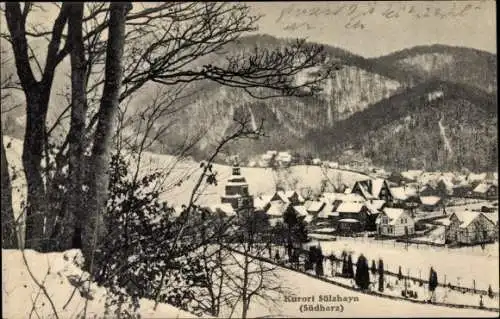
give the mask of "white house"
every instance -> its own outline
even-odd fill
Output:
[[[268,216],[270,225],[274,227],[278,222],[283,223],[284,221],[284,216],[286,211],[291,207],[291,203],[285,203],[281,201],[271,201],[269,207],[266,212],[267,216]]]
[[[319,165],[317,166],[321,165],[322,162],[321,159],[317,158],[315,158],[312,160],[312,164],[315,165]]]
[[[292,155],[288,152],[279,152],[276,157],[276,161],[281,165],[285,166],[290,164],[292,160]]]
[[[402,209],[392,208],[384,208],[382,212],[379,215],[376,221],[377,229],[377,233],[380,235],[396,237],[403,236],[407,234],[410,235],[414,234],[415,230],[415,223],[412,217],[406,211]]]
[[[465,211],[457,211],[450,216],[448,226],[447,224],[445,234],[447,242],[463,244],[476,244],[493,241],[496,237],[497,226],[493,220],[485,216],[485,214],[479,212]]]
[[[331,162],[331,161],[327,163],[327,166],[330,168],[334,169],[338,169],[339,167],[339,166],[338,162]]]

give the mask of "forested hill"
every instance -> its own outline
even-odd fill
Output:
[[[182,143],[194,136],[202,136],[193,151],[195,158],[201,159],[211,154],[217,142],[222,136],[231,132],[234,118],[245,114],[256,124],[263,120],[268,137],[260,140],[240,141],[227,145],[222,156],[238,153],[243,160],[256,159],[261,152],[271,149],[320,155],[325,159],[334,159],[345,150],[354,147],[379,164],[422,167],[423,163],[436,169],[465,167],[476,170],[497,166],[496,153],[497,114],[496,109],[497,70],[495,54],[468,48],[438,45],[408,48],[382,57],[368,59],[340,48],[324,46],[328,58],[337,62],[340,68],[333,77],[324,83],[323,92],[314,98],[280,98],[257,100],[238,89],[225,87],[212,82],[198,82],[192,85],[190,97],[179,102],[179,109],[169,117],[170,128],[150,149],[155,152],[174,153]],[[250,52],[256,47],[272,50],[289,44],[292,39],[281,39],[266,35],[252,35],[228,44],[223,50],[196,61],[197,65],[225,63],[227,56]],[[21,137],[24,131],[22,118],[2,118],[7,135]],[[443,98],[429,104],[426,100],[426,93],[443,89]],[[147,93],[129,108],[141,108],[151,94]],[[443,156],[444,135],[452,151],[451,155]],[[468,145],[464,153],[456,150],[460,145]]]
[[[313,141],[317,151],[325,156],[333,151],[348,148],[363,150],[365,156],[372,159],[375,163],[394,168],[414,168],[425,167],[433,169],[454,169],[462,166],[480,171],[492,169],[497,169],[498,162],[497,111],[497,102],[495,97],[483,91],[464,85],[440,81],[432,81],[420,85],[381,101],[339,123],[330,130],[312,130],[306,139]]]

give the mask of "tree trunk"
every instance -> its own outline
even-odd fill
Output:
[[[45,243],[45,237],[44,230],[42,226],[46,217],[46,208],[45,187],[42,175],[42,170],[41,163],[43,155],[43,147],[45,144],[45,124],[48,102],[48,97],[46,92],[41,92],[37,88],[32,88],[33,91],[27,93],[27,105],[26,110],[27,116],[22,158],[27,185],[26,229],[25,238],[25,248],[29,248],[37,250],[41,250]]]
[[[1,148],[1,204],[2,232],[2,248],[7,249],[14,249],[18,248],[17,232],[15,222],[15,218],[12,205],[12,191],[11,182],[8,170],[8,163],[6,155],[6,152],[3,140],[3,129],[0,128]]]
[[[73,237],[65,240],[72,239],[72,243],[66,243],[65,246],[70,245],[71,248],[81,248],[81,238],[76,238],[81,236],[81,230],[85,224],[89,223],[85,207],[83,197],[84,193],[82,188],[85,180],[83,164],[85,145],[84,139],[85,135],[86,103],[86,90],[85,86],[86,70],[85,55],[83,39],[82,23],[84,6],[83,3],[70,3],[68,23],[68,37],[72,48],[70,57],[71,63],[71,82],[72,86],[71,115],[71,121],[69,135],[69,173],[68,212],[67,217],[74,233]]]
[[[11,40],[15,61],[17,74],[26,98],[26,124],[22,160],[27,183],[26,231],[25,238],[25,248],[40,250],[44,246],[45,236],[43,229],[44,222],[46,215],[46,193],[42,173],[41,162],[46,139],[45,124],[53,78],[55,69],[58,63],[57,53],[60,45],[62,32],[66,22],[66,10],[67,4],[63,4],[60,13],[55,22],[50,43],[49,42],[45,68],[41,80],[36,80],[31,68],[25,29],[26,17],[22,11],[19,2],[7,2],[5,6],[5,16]]]
[[[244,256],[244,269],[242,289],[242,319],[246,319],[247,318],[247,314],[249,303],[248,287],[249,283],[249,263],[250,263],[248,255],[250,253],[249,251],[245,251]]]
[[[99,240],[105,233],[103,215],[106,205],[108,192],[110,151],[115,119],[119,104],[119,96],[122,74],[122,60],[125,38],[125,20],[126,14],[131,8],[131,3],[111,3],[110,8],[109,33],[107,45],[105,73],[105,80],[98,117],[98,122],[94,137],[92,153],[89,164],[89,178],[88,207],[87,212],[91,215],[85,218],[86,222],[82,230],[82,251],[85,257],[86,265],[92,273],[93,255],[96,243],[103,243]]]

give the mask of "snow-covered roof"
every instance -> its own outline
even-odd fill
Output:
[[[268,196],[267,195],[265,199],[264,196],[260,196],[262,197],[256,197],[254,200],[254,207],[258,209],[264,209],[266,205],[270,202],[271,197]]]
[[[309,215],[306,208],[305,207],[301,205],[298,205],[293,207],[296,212],[301,216],[305,216]]]
[[[267,154],[262,154],[261,157],[262,160],[271,160],[273,156],[274,155],[270,154],[266,153]]]
[[[228,182],[227,181],[226,186],[237,186],[239,187],[244,186],[248,186],[248,183],[244,182],[230,182],[232,181]]]
[[[386,202],[383,200],[379,200],[381,199],[377,200],[368,201],[364,204],[373,212],[375,212],[381,209]]]
[[[475,220],[481,215],[483,215],[486,219],[494,224],[498,223],[498,214],[494,213],[486,213],[470,211],[455,211],[450,217],[450,222],[453,215],[455,215],[458,219],[461,222],[459,227],[461,228],[465,228],[467,227]]]
[[[310,205],[315,202],[311,200],[308,200],[304,202],[303,206],[307,209],[309,209]]]
[[[233,194],[231,195],[223,195],[220,197],[227,198],[239,198],[243,196],[240,194]]]
[[[373,180],[372,181],[372,195],[378,197],[382,188],[384,184],[384,179],[375,179]]]
[[[323,208],[326,203],[323,201],[313,201],[309,206],[307,209],[308,211],[313,212],[318,212]]]
[[[483,173],[477,174],[471,173],[467,176],[467,180],[471,182],[474,181],[481,181],[487,178],[487,173]]]
[[[423,172],[423,170],[407,170],[409,171],[402,172],[401,175],[403,177],[406,179],[413,180],[417,180],[417,179]]]
[[[333,212],[333,206],[331,203],[327,202],[325,202],[325,204],[322,208],[318,215],[319,218],[325,218],[332,217],[338,215]]]
[[[473,191],[473,192],[478,193],[486,193],[488,190],[492,185],[490,185],[486,183],[481,183],[475,187]]]
[[[309,214],[306,216],[305,215],[304,221],[307,223],[311,223],[313,219],[313,216]]]
[[[343,202],[337,207],[336,211],[340,213],[357,213],[361,211],[364,205],[365,204],[354,202]]]
[[[498,213],[494,212],[496,213],[482,213],[483,215],[494,223],[498,223],[499,219],[499,217]]]
[[[356,183],[361,191],[362,195],[365,199],[374,199],[379,197],[380,193],[381,190],[385,182],[385,180],[380,178],[379,178],[374,179],[361,181],[356,182]],[[371,184],[371,189],[367,189],[370,187],[369,185]]]
[[[267,209],[267,214],[270,216],[283,216],[284,213],[288,207],[289,203],[284,203],[280,201],[273,201],[269,204],[271,204],[268,210]]]
[[[286,191],[278,191],[278,194],[283,200],[288,201],[296,194],[299,202],[303,202],[304,200],[304,198],[297,192],[293,190],[290,190]]]
[[[458,219],[461,222],[459,227],[461,228],[465,228],[471,224],[481,213],[472,211],[455,211],[450,217],[450,221],[453,215],[455,215]]]
[[[384,214],[389,218],[389,225],[393,225],[396,224],[397,220],[404,214],[404,210],[403,209],[393,208],[384,208],[383,213]]]
[[[398,200],[405,200],[409,197],[406,194],[404,187],[392,187],[391,190],[391,192],[394,198]]]
[[[221,212],[225,214],[227,216],[235,216],[236,214],[236,213],[231,205],[232,204],[226,203],[219,203],[221,204],[217,204],[210,207],[212,211],[217,212]]]
[[[347,193],[349,194],[341,193],[324,193],[323,192],[322,197],[332,202],[336,200],[339,200],[345,202],[357,202],[361,203],[365,202],[365,198],[364,198],[360,195],[356,193]]]
[[[432,206],[438,204],[441,199],[439,196],[420,196],[420,200],[423,205],[427,205]]]
[[[347,219],[341,219],[337,222],[352,223],[359,223],[360,221],[355,219],[349,218],[345,218]]]

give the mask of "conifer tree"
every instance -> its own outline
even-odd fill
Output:
[[[356,266],[356,270],[355,279],[356,284],[360,289],[364,290],[368,289],[370,282],[369,271],[368,262],[366,258],[365,258],[363,254],[361,254],[358,258]]]
[[[379,259],[378,266],[378,275],[379,273],[378,280],[379,284],[378,287],[379,292],[383,292],[384,290],[384,267],[383,260],[381,259]]]

